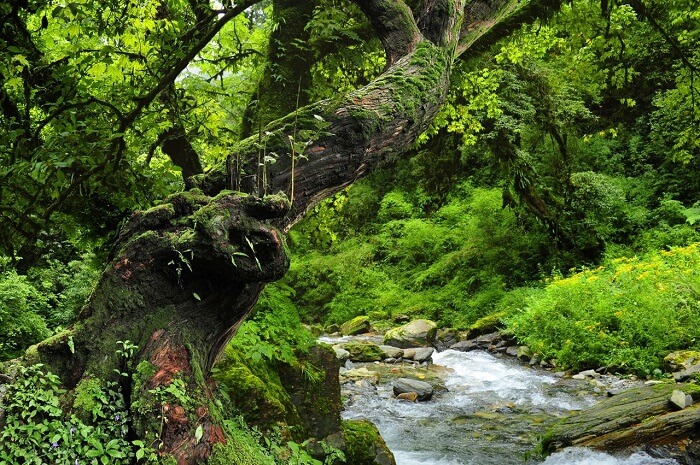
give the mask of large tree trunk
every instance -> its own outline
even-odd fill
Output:
[[[60,375],[68,388],[73,388],[86,378],[130,380],[122,386],[134,421],[134,434],[159,445],[159,454],[174,457],[179,464],[197,463],[208,458],[214,444],[226,441],[218,409],[207,379],[218,354],[250,311],[265,283],[283,277],[289,264],[279,229],[286,230],[317,202],[334,193],[409,148],[434,117],[447,93],[453,60],[500,21],[521,10],[519,1],[475,1],[466,6],[460,0],[424,0],[414,13],[400,0],[357,0],[386,49],[388,70],[371,83],[337,100],[321,101],[297,110],[265,127],[266,137],[261,145],[256,135],[240,143],[228,163],[192,181],[202,189],[175,195],[158,207],[134,215],[121,232],[111,260],[82,313],[79,322],[61,335],[43,342],[27,353],[30,361],[40,361]],[[140,347],[128,363],[116,355],[117,342],[127,340]],[[190,401],[161,395],[176,379]],[[257,195],[282,191],[285,196],[258,197],[227,191],[234,186]],[[275,165],[258,166],[261,155],[278,156]],[[131,374],[128,378],[115,374],[114,369]]]

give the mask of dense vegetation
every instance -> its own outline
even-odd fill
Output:
[[[330,328],[358,315],[368,315],[379,330],[392,326],[398,316],[425,317],[464,331],[488,318],[561,368],[607,367],[619,371],[651,376],[671,350],[700,347],[700,173],[695,169],[700,153],[700,11],[692,0],[611,2],[573,0],[548,21],[537,21],[456,63],[447,104],[408,155],[318,205],[288,235],[293,264],[285,279],[266,288],[253,318],[242,325],[215,371],[222,391],[228,392],[226,434],[243,447],[218,451],[219,463],[319,463],[298,446],[305,438],[301,431],[274,430],[271,419],[260,417],[261,406],[286,418],[294,416],[277,370],[289,366],[315,381],[324,375],[306,359],[313,340],[300,323]],[[277,117],[262,93],[284,83],[285,103],[292,108],[360,86],[382,71],[385,57],[357,8],[344,2],[323,0],[301,28],[308,40],[269,47],[268,38],[285,27],[265,1],[229,22],[179,78],[166,83],[162,56],[178,61],[201,37],[186,26],[214,20],[179,5],[166,12],[158,0],[142,4],[138,18],[125,8],[125,22],[113,21],[120,13],[117,0],[105,6],[97,22],[90,13],[100,9],[90,1],[35,5],[25,15],[27,30],[8,22],[0,38],[0,177],[0,210],[3,227],[0,239],[0,360],[9,360],[74,322],[105,264],[113,232],[132,210],[149,206],[186,186],[182,174],[202,172],[221,160],[234,140],[260,131],[264,123]],[[85,456],[107,464],[156,459],[157,449],[133,438],[120,384],[86,385],[67,420],[58,399],[64,393],[57,378],[23,367],[7,397],[7,420],[0,434],[0,465],[22,456],[69,464]],[[181,164],[165,142],[186,140],[203,164],[198,168]],[[284,57],[299,65],[298,54],[307,57],[306,74],[283,75]],[[343,453],[330,447],[325,462],[341,461]],[[246,422],[268,432],[266,447]],[[15,4],[0,5],[0,18],[11,17]],[[263,167],[275,165],[277,154],[264,152]],[[128,365],[128,341],[117,349]],[[40,43],[28,41],[29,31],[40,31]],[[183,397],[177,386],[162,396]]]
[[[632,5],[618,5],[601,17],[598,5],[582,1],[566,5],[553,21],[528,27],[474,59],[459,63],[453,82],[451,99],[410,159],[355,185],[317,209],[290,234],[295,258],[284,284],[295,290],[294,302],[305,322],[335,325],[360,314],[367,314],[382,328],[399,315],[434,318],[442,325],[466,330],[481,317],[495,317],[520,340],[566,368],[609,366],[645,375],[660,367],[663,356],[674,349],[697,347],[700,313],[695,247],[675,249],[698,242],[698,174],[692,167],[700,152],[695,68],[698,52],[689,47],[698,40],[698,16],[680,4],[666,11],[661,25],[641,20]],[[663,37],[673,32],[675,38],[671,43]]]

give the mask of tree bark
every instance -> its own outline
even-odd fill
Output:
[[[222,417],[207,379],[211,368],[222,349],[251,310],[265,284],[283,276],[289,266],[280,230],[288,230],[310,207],[407,150],[431,122],[446,97],[453,62],[465,40],[472,43],[500,21],[520,12],[521,3],[480,1],[465,3],[460,0],[424,0],[414,14],[401,0],[356,0],[386,49],[388,70],[368,85],[338,99],[316,102],[267,125],[263,142],[255,135],[239,143],[227,163],[191,181],[201,188],[169,197],[161,206],[135,214],[119,234],[112,258],[75,326],[28,351],[27,360],[45,363],[71,390],[85,378],[120,379],[113,369],[130,371],[124,388],[137,436],[159,446],[159,453],[184,465],[205,461],[215,444],[228,441],[222,426]],[[128,366],[116,355],[117,341],[128,340],[140,347]],[[189,401],[164,395],[164,389],[177,381]],[[286,196],[259,197],[227,191],[235,185],[253,195],[282,191]],[[275,164],[259,166],[260,149],[267,156],[277,158]],[[462,22],[465,11],[476,18],[471,25]],[[265,178],[261,193],[256,179]]]

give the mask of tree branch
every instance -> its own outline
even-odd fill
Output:
[[[414,50],[416,45],[421,39],[421,34],[409,8],[402,0],[354,0],[370,22],[375,32],[381,41],[386,53],[387,68],[391,66],[401,57],[406,55]]]

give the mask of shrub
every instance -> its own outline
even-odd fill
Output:
[[[700,243],[689,246],[651,254],[643,259],[623,258],[608,260],[599,268],[579,272],[569,277],[553,279],[546,288],[526,298],[527,309],[508,320],[509,329],[518,339],[546,357],[557,359],[560,366],[578,369],[608,366],[645,375],[662,366],[662,359],[669,351],[699,347],[700,319]]]
[[[7,359],[19,356],[27,347],[47,337],[49,332],[43,318],[39,315],[46,310],[47,303],[44,296],[22,276],[13,271],[9,271],[0,275],[0,359]]]

